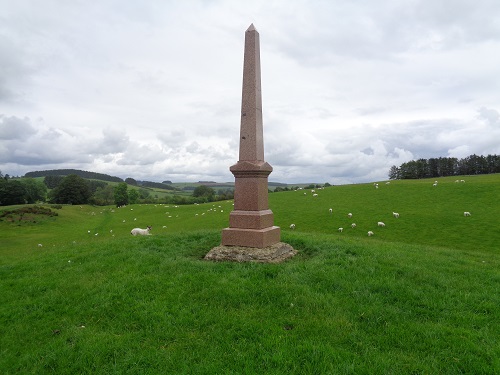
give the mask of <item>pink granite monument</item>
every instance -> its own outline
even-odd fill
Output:
[[[274,216],[268,205],[268,177],[273,168],[264,159],[260,58],[260,47],[259,34],[253,24],[246,30],[245,40],[241,116],[239,161],[229,169],[235,177],[234,210],[230,213],[229,227],[222,230],[222,246],[213,250],[217,249],[227,254],[234,253],[225,259],[241,261],[249,260],[260,261],[279,261],[296,253],[291,246],[280,242],[280,228],[274,225]],[[238,250],[229,247],[238,247]],[[210,258],[210,252],[206,258]]]

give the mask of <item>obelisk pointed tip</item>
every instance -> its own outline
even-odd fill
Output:
[[[253,26],[253,22],[246,31],[248,32],[249,31],[257,31],[254,25]]]

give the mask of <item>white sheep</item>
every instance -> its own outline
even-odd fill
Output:
[[[355,222],[354,224],[353,222],[351,225],[352,228],[355,228],[356,226]]]
[[[379,222],[376,224],[380,227],[385,227],[385,223],[381,222]]]
[[[466,211],[465,213],[464,211],[464,216],[471,216],[471,213]]]
[[[400,213],[394,212],[393,213],[393,217],[395,218],[399,218],[400,215],[398,214]]]
[[[367,232],[368,236],[373,236],[374,234],[374,232],[373,231],[369,231]]]
[[[339,227],[338,230],[339,232],[343,232],[343,227]]]
[[[349,213],[347,214],[348,218],[352,218],[353,214],[352,216],[352,213]]]
[[[438,183],[436,182],[434,183],[433,184],[434,187],[438,185]]]
[[[131,234],[135,236],[138,235],[150,235],[150,232],[152,228],[153,227],[149,226],[145,229],[137,228],[135,228],[131,230]]]
[[[331,207],[329,210],[330,215],[331,214],[333,213],[333,209]]]
[[[317,197],[319,195],[316,193],[312,195],[314,196],[312,197]]]
[[[294,230],[295,228],[295,224],[292,223],[290,226],[290,229]]]

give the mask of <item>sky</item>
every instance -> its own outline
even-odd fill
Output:
[[[235,181],[228,168],[238,161],[244,42],[245,30],[253,23],[260,35],[265,160],[274,167],[268,181],[288,183],[315,183],[346,184],[387,180],[390,166],[421,158],[500,154],[500,0],[259,0],[249,1],[227,0],[84,0],[0,0],[0,172],[19,177],[30,171],[72,168],[155,182]]]

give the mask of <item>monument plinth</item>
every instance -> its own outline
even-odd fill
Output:
[[[260,58],[260,45],[259,34],[253,24],[246,30],[245,40],[241,116],[240,135],[239,161],[229,168],[235,177],[234,210],[230,213],[229,227],[222,230],[222,246],[212,249],[205,259],[221,260],[277,262],[292,256],[296,253],[291,246],[280,242],[280,228],[274,225],[274,216],[268,205],[268,177],[273,169],[264,159]]]

